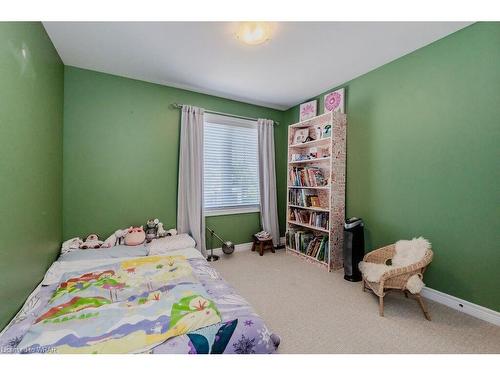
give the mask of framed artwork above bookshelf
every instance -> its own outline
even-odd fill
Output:
[[[342,256],[343,236],[343,225],[345,217],[345,177],[346,155],[346,115],[338,112],[329,112],[289,126],[288,139],[287,214],[286,251],[291,254],[300,257],[308,262],[316,264],[329,271],[341,268],[343,264]]]

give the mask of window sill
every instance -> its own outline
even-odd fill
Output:
[[[205,211],[205,217],[218,216],[230,215],[237,214],[251,213],[260,212],[260,207],[247,207],[243,208],[231,208]]]

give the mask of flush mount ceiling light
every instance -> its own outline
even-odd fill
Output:
[[[242,42],[249,45],[258,45],[263,43],[269,40],[271,35],[272,28],[270,23],[264,22],[239,22],[236,33],[236,38]]]

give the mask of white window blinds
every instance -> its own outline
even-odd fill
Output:
[[[258,141],[257,134],[257,121],[243,120],[222,115],[205,114],[204,143],[204,197],[205,211],[209,214],[215,214],[222,211],[235,212],[256,211],[259,207]]]

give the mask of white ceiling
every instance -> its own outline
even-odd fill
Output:
[[[234,36],[236,23],[214,22],[44,22],[45,27],[64,64],[200,92],[279,109],[286,109],[318,94],[352,79],[467,26],[470,22],[284,22],[274,24],[275,29],[270,42],[257,46],[242,45]]]

